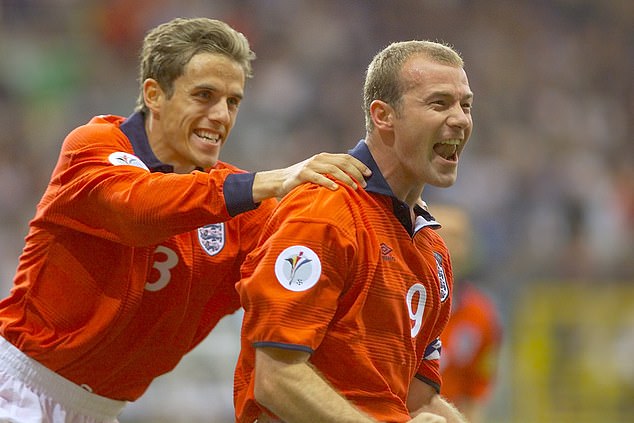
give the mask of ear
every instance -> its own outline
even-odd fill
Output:
[[[370,106],[370,114],[373,121],[374,125],[378,130],[387,131],[391,131],[393,128],[393,120],[395,116],[395,112],[393,108],[387,103],[381,100],[374,100]]]
[[[147,78],[143,83],[143,91],[144,99],[145,103],[149,110],[153,112],[157,112],[160,107],[161,101],[163,99],[164,93],[160,86],[156,80],[151,78]]]

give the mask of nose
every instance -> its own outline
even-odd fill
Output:
[[[472,119],[470,113],[465,112],[465,110],[458,104],[451,109],[451,112],[447,120],[448,125],[453,127],[457,127],[461,129],[465,129],[471,126]]]
[[[231,120],[231,115],[228,103],[225,99],[223,99],[216,102],[209,107],[208,113],[208,117],[211,121],[218,122],[225,125],[229,124]]]

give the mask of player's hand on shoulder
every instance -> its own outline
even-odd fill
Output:
[[[324,175],[330,175],[341,183],[351,186],[355,189],[366,186],[365,179],[371,175],[370,169],[360,161],[349,154],[339,153],[320,153],[286,168],[259,172],[255,174],[253,189],[253,200],[257,203],[265,199],[275,197],[280,198],[302,183],[311,182],[333,190],[339,188],[337,183]]]
[[[365,178],[370,176],[371,172],[369,168],[359,160],[348,154],[342,153],[319,153],[301,162],[287,168],[286,167],[287,175],[284,186],[284,195],[301,183],[310,182],[323,186],[332,190],[337,189],[337,183],[323,175],[329,175],[342,183],[350,186],[356,190],[358,186],[365,187]]]

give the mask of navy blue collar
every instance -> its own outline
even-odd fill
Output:
[[[361,139],[354,148],[349,151],[351,155],[358,159],[371,169],[372,175],[365,181],[367,182],[366,191],[375,193],[391,197],[396,198],[388,183],[384,178],[367,145],[363,139]]]
[[[151,149],[145,129],[145,118],[143,112],[135,112],[126,119],[120,126],[121,131],[126,135],[132,145],[135,155],[144,162],[151,172],[171,173],[174,171],[171,165],[163,163],[159,160]]]
[[[411,219],[408,205],[404,202],[396,198],[391,188],[383,176],[364,139],[362,139],[348,153],[358,159],[371,169],[372,175],[365,181],[367,182],[366,191],[389,197],[392,199],[393,209],[395,215],[407,231],[412,235],[415,230],[425,226],[440,227],[440,225],[428,211],[418,205],[414,205],[414,212],[417,221],[414,228]]]

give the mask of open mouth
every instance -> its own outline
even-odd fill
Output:
[[[460,139],[447,139],[435,144],[433,148],[436,154],[449,161],[457,161],[458,157],[458,148],[460,144]]]
[[[195,129],[194,134],[205,143],[213,145],[216,145],[220,143],[221,139],[219,134],[211,132],[211,131],[200,130],[196,130]]]

